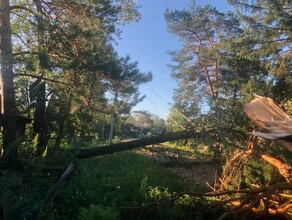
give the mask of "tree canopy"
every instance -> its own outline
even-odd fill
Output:
[[[142,100],[143,96],[139,95],[138,86],[152,79],[151,73],[143,74],[138,68],[138,62],[130,62],[130,57],[122,58],[118,57],[112,45],[114,36],[119,34],[118,25],[139,20],[140,16],[138,10],[139,6],[136,2],[119,0],[115,1],[106,0],[88,1],[16,1],[12,2],[4,0],[0,2],[7,11],[1,11],[1,29],[6,30],[1,33],[1,52],[2,100],[1,105],[3,117],[4,141],[4,153],[12,161],[10,166],[17,166],[17,149],[16,145],[12,147],[12,151],[8,151],[8,146],[21,137],[16,132],[17,114],[33,120],[32,138],[36,136],[38,144],[38,154],[43,154],[50,138],[56,138],[55,148],[59,146],[61,139],[68,135],[76,137],[91,135],[94,129],[88,125],[101,115],[110,115],[112,111],[109,93],[118,92],[118,103],[114,103],[117,113],[128,113],[132,107]]]

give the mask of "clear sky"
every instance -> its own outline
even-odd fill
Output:
[[[140,10],[142,17],[140,21],[135,23],[129,24],[121,28],[122,32],[120,39],[117,42],[116,50],[120,56],[130,55],[132,61],[139,61],[139,69],[144,72],[152,71],[153,76],[153,80],[150,82],[140,87],[140,93],[147,95],[143,102],[139,103],[133,110],[147,110],[165,119],[166,119],[171,106],[173,94],[173,90],[177,87],[177,83],[171,78],[171,72],[167,65],[172,63],[170,57],[166,52],[179,49],[181,45],[178,39],[167,31],[166,25],[163,14],[167,8],[172,9],[180,9],[187,8],[189,4],[189,0],[137,0],[141,6]],[[226,0],[197,0],[197,5],[202,5],[209,4],[215,7],[220,11],[233,10],[226,2]]]

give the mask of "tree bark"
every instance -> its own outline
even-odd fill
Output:
[[[35,133],[37,133],[38,137],[38,142],[37,151],[38,155],[41,155],[45,150],[47,143],[47,127],[46,108],[46,101],[45,92],[46,86],[44,82],[41,82],[40,86],[37,93],[36,103],[36,107],[34,115],[34,121],[33,128]]]
[[[112,113],[111,118],[110,130],[109,135],[109,142],[111,145],[114,138],[114,132],[116,120],[116,114],[114,113]]]
[[[108,145],[105,146],[88,149],[81,149],[77,155],[76,154],[77,158],[82,159],[109,154],[111,154],[117,152],[128,150],[130,150],[148,145],[166,142],[167,141],[171,141],[181,139],[194,138],[198,138],[203,137],[215,131],[213,130],[209,130],[198,133],[193,131],[184,131],[169,133],[154,137],[144,138],[137,140]]]
[[[56,138],[55,144],[54,145],[54,149],[58,149],[60,146],[63,135],[64,128],[65,122],[65,121],[66,120],[62,119],[60,120],[59,121],[59,127],[58,134]]]
[[[38,142],[37,151],[38,155],[42,155],[46,148],[47,144],[47,128],[46,105],[46,84],[44,81],[40,81],[40,86],[37,93],[36,106],[34,118],[34,130],[38,135]],[[37,25],[38,43],[38,47],[39,71],[39,75],[42,79],[45,73],[44,71],[48,66],[48,62],[46,52],[45,50],[44,29],[43,9],[40,0],[34,0],[36,6],[37,12],[36,17]]]
[[[105,122],[103,122],[102,125],[102,131],[101,136],[101,140],[104,140],[105,138]]]
[[[10,22],[10,7],[9,0],[0,0],[0,22],[1,26],[0,39],[1,68],[1,73],[3,108],[3,140],[4,156],[7,157],[7,163],[8,167],[12,168],[16,168],[18,164],[18,159],[16,139],[16,106],[15,97],[14,84],[13,80],[14,76],[12,65],[12,57],[13,59],[12,52],[11,27]]]
[[[115,127],[117,116],[116,112],[115,112],[118,99],[118,92],[116,89],[115,93],[113,107],[114,107],[111,117],[110,131],[109,136],[109,142],[111,145],[114,137],[114,133]]]
[[[70,114],[71,108],[72,98],[72,94],[69,94],[68,100],[66,104],[60,109],[58,123],[59,121],[59,126],[58,135],[57,135],[55,143],[54,148],[57,149],[60,147],[61,141],[63,137],[65,127],[65,123],[67,119],[68,121],[68,115]]]

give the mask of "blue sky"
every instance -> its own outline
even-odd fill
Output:
[[[130,55],[132,61],[139,61],[139,69],[144,72],[152,71],[153,76],[153,80],[150,82],[140,87],[140,93],[147,95],[143,102],[139,103],[133,110],[147,110],[165,119],[166,119],[171,106],[173,94],[173,90],[177,87],[177,83],[171,78],[171,72],[167,65],[172,63],[167,51],[178,50],[181,46],[179,40],[174,36],[167,32],[166,24],[163,15],[166,8],[173,9],[181,9],[186,8],[189,4],[189,0],[137,0],[141,6],[140,10],[142,17],[140,21],[135,23],[129,24],[121,28],[122,32],[120,38],[117,42],[116,50],[120,56]],[[225,11],[233,9],[226,3],[226,0],[197,0],[197,4],[200,5],[210,4],[215,7],[220,11]]]

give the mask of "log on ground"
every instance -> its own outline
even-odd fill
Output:
[[[200,132],[190,131],[183,131],[170,133],[166,133],[162,135],[153,137],[144,138],[127,142],[125,142],[114,144],[99,147],[87,149],[81,149],[77,155],[76,156],[77,158],[82,159],[98,156],[104,155],[127,150],[130,150],[148,145],[162,143],[168,141],[172,141],[181,139],[194,138],[198,138],[203,137],[215,131],[212,129],[210,130]]]

